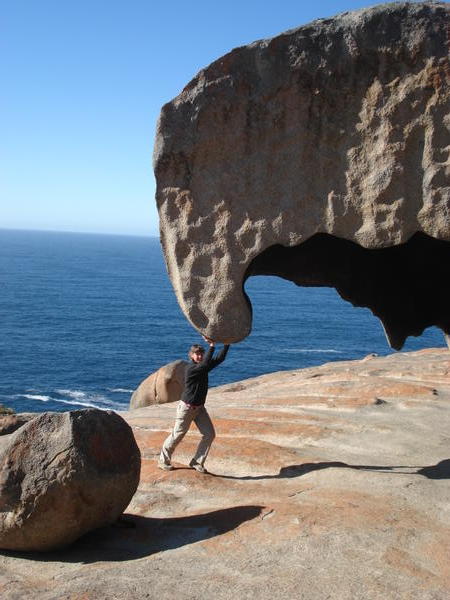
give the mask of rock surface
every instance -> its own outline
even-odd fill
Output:
[[[143,456],[141,483],[127,511],[128,528],[109,527],[84,537],[63,552],[44,555],[0,555],[0,594],[3,600],[38,598],[42,600],[121,600],[125,598],[159,600],[178,598],[229,600],[230,596],[245,599],[301,598],[305,600],[447,600],[450,596],[450,449],[450,352],[446,348],[347,362],[337,362],[310,369],[277,373],[212,389],[207,402],[218,433],[207,462],[211,475],[202,475],[186,467],[199,438],[193,430],[174,453],[174,472],[158,471],[156,461],[162,441],[174,423],[174,405],[155,405],[124,414],[134,431]]]
[[[150,375],[143,381],[139,384],[138,388],[134,391],[130,400],[130,409],[138,408],[154,404],[162,404],[179,400],[183,391],[184,387],[185,369],[188,361],[177,360],[162,367]]]
[[[181,308],[194,327],[215,340],[230,344],[246,337],[251,330],[251,308],[242,288],[246,277],[253,274],[277,274],[303,285],[332,285],[353,304],[367,306],[382,320],[391,346],[401,348],[406,336],[419,334],[432,323],[450,334],[450,294],[442,282],[450,277],[450,124],[449,3],[396,2],[320,20],[283,34],[236,49],[200,71],[179,96],[162,108],[155,147],[154,160],[162,241],[168,269]],[[404,252],[378,253],[410,242]],[[327,267],[330,256],[337,255],[338,270]]]
[[[137,488],[140,470],[140,454],[130,428],[121,417],[114,413],[94,409],[64,413],[43,413],[10,435],[2,436],[0,448],[0,548],[10,550],[35,551],[46,551],[69,544],[90,530],[112,523],[121,515]]]

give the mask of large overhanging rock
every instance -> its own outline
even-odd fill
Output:
[[[38,416],[12,434],[0,437],[0,549],[31,551],[46,551],[69,544],[90,530],[113,523],[119,517],[130,501],[138,486],[140,471],[140,454],[131,429],[121,417],[111,411],[93,409],[63,413],[45,413]]]
[[[407,335],[419,335],[426,326],[435,325],[450,333],[450,298],[447,285],[450,273],[450,125],[449,4],[393,3],[321,20],[270,39],[235,49],[200,72],[173,101],[163,107],[158,127],[154,158],[161,237],[169,274],[182,310],[196,329],[219,341],[233,343],[250,334],[251,306],[242,287],[246,277],[256,274],[280,275],[301,285],[332,285],[351,303],[369,307],[382,320],[391,345],[400,349]]]

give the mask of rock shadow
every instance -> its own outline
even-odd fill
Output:
[[[177,548],[214,537],[235,529],[245,522],[256,518],[262,513],[263,506],[250,505],[238,506],[209,512],[204,514],[173,518],[153,518],[124,514],[115,524],[89,532],[71,545],[58,551],[42,553],[38,552],[24,552],[0,551],[4,556],[19,557],[42,562],[60,562],[89,564],[104,561],[125,561],[139,559],[159,552]]]
[[[210,475],[224,479],[251,480],[281,479],[298,477],[314,471],[330,468],[346,468],[350,469],[380,472],[387,472],[396,474],[421,475],[431,479],[450,479],[450,459],[445,459],[434,465],[424,467],[408,465],[396,465],[392,466],[380,465],[354,465],[341,462],[328,462],[306,463],[299,465],[293,465],[281,468],[278,474],[274,475],[245,476],[217,475],[210,472]]]

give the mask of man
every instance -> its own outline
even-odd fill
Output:
[[[186,368],[185,387],[177,408],[176,421],[172,432],[164,442],[157,465],[164,470],[172,470],[171,457],[175,449],[187,433],[192,422],[196,424],[202,436],[193,459],[189,463],[190,467],[202,473],[207,473],[204,464],[215,435],[214,427],[205,407],[205,403],[208,389],[208,373],[225,359],[230,345],[225,345],[216,357],[213,357],[215,343],[208,338],[204,337],[205,341],[209,344],[209,349],[205,356],[204,348],[198,344],[191,346],[189,353],[190,362]]]

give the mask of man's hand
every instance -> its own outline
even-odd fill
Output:
[[[215,342],[210,338],[208,338],[208,337],[204,335],[202,336],[205,341],[206,342],[211,346],[215,346]]]

